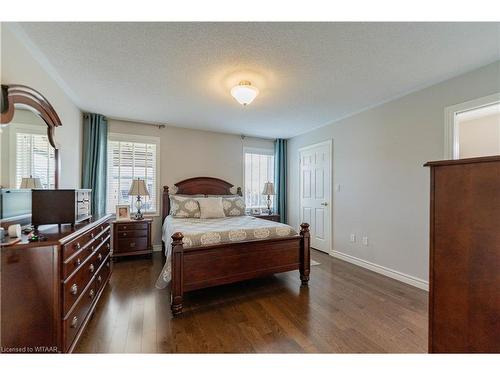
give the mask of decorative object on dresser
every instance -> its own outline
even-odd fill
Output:
[[[260,214],[252,214],[251,216],[262,219],[267,220],[278,222],[280,222],[280,215],[278,214],[269,214],[264,213]]]
[[[36,230],[39,225],[54,224],[68,224],[75,225],[75,224],[92,218],[91,207],[91,189],[72,189],[50,190],[32,190],[32,224]]]
[[[39,227],[39,233],[45,237],[46,241],[28,242],[25,234],[21,243],[1,249],[1,283],[2,287],[1,300],[1,341],[3,350],[13,351],[24,348],[30,352],[35,352],[41,348],[50,352],[72,352],[84,330],[111,275],[110,248],[110,232],[109,221],[112,215],[104,215],[86,223],[77,223],[75,227],[65,226],[60,228],[56,225],[46,225]]]
[[[183,296],[185,292],[191,291],[208,287],[226,284],[277,273],[295,270],[299,270],[301,284],[307,287],[310,273],[310,241],[309,224],[302,222],[300,234],[294,235],[288,235],[278,238],[233,242],[183,248],[183,234],[179,232],[172,234],[171,255],[171,310],[174,315],[182,314],[183,309]],[[190,195],[231,195],[232,184],[220,179],[211,177],[195,177],[176,183],[177,194]],[[162,200],[162,222],[169,214],[170,210],[169,187],[164,185]],[[237,188],[237,193],[241,196],[241,189]],[[163,248],[165,254],[165,242]]]
[[[424,165],[431,167],[430,227],[429,344],[429,353],[500,353],[500,156],[467,159],[431,162]]]
[[[272,213],[271,205],[272,203],[271,199],[271,195],[275,195],[274,184],[271,182],[267,182],[264,184],[264,188],[262,194],[263,195],[267,195],[267,206],[268,214],[271,215]]]
[[[142,220],[116,220],[112,222],[113,229],[112,252],[112,257],[114,258],[123,256],[142,255],[152,255],[152,245],[151,234],[152,218],[145,218]]]
[[[143,204],[141,200],[141,196],[148,196],[150,195],[144,180],[138,179],[134,179],[130,188],[129,192],[129,196],[136,196],[136,202],[135,204],[137,211],[134,216],[134,220],[143,220],[143,214],[141,211]]]

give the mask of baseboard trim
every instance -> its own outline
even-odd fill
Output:
[[[158,245],[153,245],[153,252],[161,252],[162,250],[162,245],[160,244],[156,244]]]
[[[345,261],[370,270],[383,275],[427,291],[429,290],[429,283],[423,279],[417,278],[383,266],[346,254],[338,251],[332,250],[331,254],[332,256]]]

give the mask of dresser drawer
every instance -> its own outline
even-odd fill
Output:
[[[71,346],[78,332],[86,318],[92,304],[97,295],[96,286],[93,281],[84,292],[71,314],[67,318],[63,320],[64,342],[64,349],[66,353]]]
[[[102,266],[97,273],[95,278],[96,292],[99,292],[105,284],[105,283],[109,276],[111,272],[111,270],[112,264],[109,255],[104,261],[103,265]]]
[[[140,238],[126,239],[120,239],[116,240],[118,247],[113,249],[113,253],[129,252],[136,251],[148,250],[148,237],[138,237]]]
[[[88,258],[92,255],[93,251],[92,247],[88,247],[83,249],[76,253],[70,258],[65,260],[63,264],[63,268],[62,273],[63,273],[62,278],[64,280],[70,276],[76,269],[86,262]]]
[[[89,282],[95,274],[98,268],[98,265],[102,263],[98,259],[99,252],[96,252],[79,268],[77,272],[64,282],[63,287],[63,316],[65,316],[71,309]]]
[[[63,256],[64,260],[69,259],[72,255],[89,246],[93,239],[92,231],[88,231],[90,232],[85,233],[68,243],[64,245],[63,250]]]
[[[105,260],[110,253],[110,241],[108,236],[108,239],[97,249],[96,254],[96,261],[95,259],[96,268],[98,269]]]
[[[148,233],[148,231],[146,230],[129,230],[127,231],[121,231],[117,232],[117,237],[120,238],[132,238],[143,237],[147,237]]]
[[[148,226],[148,222],[144,222],[138,221],[137,222],[117,223],[116,222],[117,230],[120,231],[141,230],[147,230]]]

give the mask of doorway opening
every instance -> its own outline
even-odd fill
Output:
[[[445,158],[450,159],[458,159],[498,155],[500,155],[500,93],[447,108],[445,112],[446,123],[445,124]]]

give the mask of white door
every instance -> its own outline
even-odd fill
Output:
[[[300,164],[300,215],[301,223],[305,222],[310,224],[311,246],[316,249],[329,253],[331,250],[331,233],[332,229],[331,214],[332,210],[331,193],[331,189],[332,141],[326,141],[318,144],[303,148],[299,150]]]

